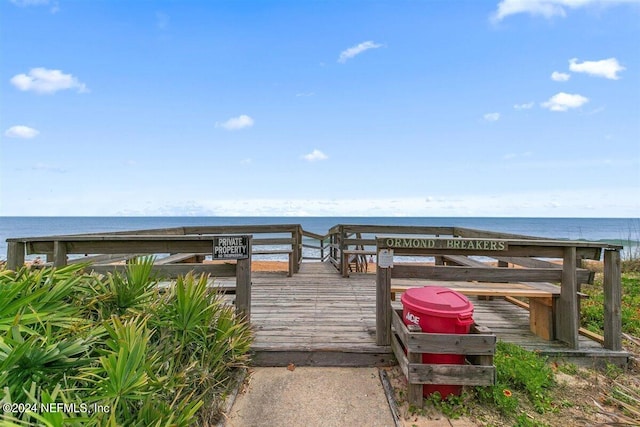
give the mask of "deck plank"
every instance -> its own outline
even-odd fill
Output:
[[[313,262],[302,262],[299,272],[290,277],[258,272],[253,273],[251,319],[255,338],[252,348],[255,355],[253,363],[258,366],[282,366],[291,362],[316,366],[377,366],[394,363],[390,347],[377,346],[375,342],[375,294],[376,286],[374,274],[358,274],[344,279],[330,263]],[[474,318],[476,322],[493,330],[499,340],[515,343],[524,347],[550,356],[559,355],[564,358],[581,357],[591,363],[594,357],[623,357],[622,353],[605,351],[600,344],[581,336],[579,350],[571,350],[560,341],[546,341],[532,334],[529,329],[529,312],[501,299],[486,301],[470,297],[475,307]],[[395,301],[393,307],[401,308],[401,302]]]

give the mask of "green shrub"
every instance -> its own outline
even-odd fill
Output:
[[[621,281],[622,291],[621,306],[622,327],[623,331],[632,335],[640,335],[640,306],[640,274],[636,273],[626,273],[622,275]],[[601,281],[594,284],[583,289],[590,297],[581,302],[581,323],[588,329],[597,333],[602,333],[604,326],[604,296]]]
[[[207,277],[188,276],[179,280],[175,288],[161,296],[151,275],[152,258],[142,258],[129,263],[125,275],[111,274],[104,276],[82,273],[83,265],[16,271],[0,270],[0,385],[0,402],[91,405],[104,410],[76,412],[72,411],[8,413],[0,414],[1,425],[95,426],[112,425],[143,426],[186,426],[210,423],[218,414],[217,404],[227,391],[236,368],[245,366],[252,337],[248,323],[236,318],[233,307],[224,304],[218,295],[207,291]]]

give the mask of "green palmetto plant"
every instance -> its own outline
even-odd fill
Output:
[[[208,327],[215,315],[216,300],[207,293],[207,277],[203,275],[196,277],[190,274],[183,277],[179,277],[171,290],[166,294],[158,311],[159,325],[169,332],[173,341],[179,345],[175,348],[189,350],[184,354],[176,354],[178,360],[182,360],[184,355],[188,360],[192,354],[191,350],[201,347],[201,343],[206,337]]]
[[[195,423],[206,424],[217,415],[216,404],[228,387],[235,368],[245,364],[251,339],[249,324],[236,318],[233,307],[224,304],[221,298],[207,289],[207,278],[190,275],[179,279],[175,287],[162,295],[156,292],[156,281],[151,277],[152,257],[133,260],[123,275],[83,274],[84,265],[16,271],[0,270],[0,402],[89,403],[111,408],[108,413],[33,413],[0,415],[0,425],[93,426],[189,426]]]
[[[187,391],[208,401],[214,407],[221,394],[225,392],[231,382],[231,375],[234,368],[245,366],[248,361],[247,353],[252,340],[251,332],[248,323],[236,318],[234,308],[224,303],[220,295],[208,288],[208,277],[204,275],[196,276],[190,274],[178,279],[173,287],[162,299],[157,306],[157,311],[152,321],[158,332],[156,336],[159,350],[165,362],[163,366],[168,377],[181,380],[182,385],[175,388],[178,396]]]
[[[158,389],[157,381],[153,379],[158,359],[154,354],[149,354],[148,349],[149,340],[152,333],[147,327],[147,318],[139,316],[123,321],[114,315],[105,325],[109,337],[106,341],[106,347],[105,354],[98,359],[99,364],[83,369],[77,379],[90,385],[88,389],[90,402],[97,402],[112,409],[104,415],[109,423],[114,421],[128,425],[133,425],[136,414],[146,399]]]
[[[149,302],[156,296],[156,289],[157,281],[152,276],[152,269],[154,261],[154,256],[147,256],[145,257],[138,257],[130,261],[127,265],[124,276],[117,272],[112,273],[108,275],[100,291],[103,295],[99,297],[104,301],[105,313],[102,313],[103,317],[107,317],[111,314],[116,314],[121,315],[128,311],[138,312]]]
[[[90,418],[86,409],[83,413],[83,407],[77,396],[70,397],[70,395],[62,390],[60,385],[55,386],[50,393],[32,381],[31,386],[27,392],[27,398],[25,401],[30,409],[18,414],[4,414],[4,417],[0,416],[0,423],[3,427],[16,426],[24,427],[29,426],[64,427],[83,427],[97,425]],[[4,400],[9,402],[11,397],[7,395]]]
[[[0,370],[3,374],[2,381],[7,391],[19,401],[23,401],[26,397],[25,384],[35,383],[43,386],[52,388],[67,375],[71,374],[81,367],[86,365],[92,360],[88,356],[90,349],[90,341],[81,338],[77,339],[54,339],[50,340],[45,336],[30,335],[26,340],[16,326],[3,337],[0,337]]]
[[[74,328],[84,322],[82,311],[78,306],[73,304],[78,289],[83,280],[79,273],[83,266],[67,266],[57,269],[47,268],[40,270],[29,270],[24,268],[16,272],[5,270],[0,271],[0,332],[5,332],[16,326],[22,331],[31,334],[50,334],[60,330]]]

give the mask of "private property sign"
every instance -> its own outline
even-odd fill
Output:
[[[244,235],[242,236],[234,235],[236,236],[214,236],[213,245],[213,254],[212,259],[217,260],[242,259],[248,258],[250,249],[249,242],[249,236]]]
[[[439,238],[423,239],[425,238],[387,237],[378,240],[379,244],[382,239],[383,247],[403,249],[440,249],[463,250],[503,251],[509,250],[507,242],[503,240],[481,239],[455,238]]]

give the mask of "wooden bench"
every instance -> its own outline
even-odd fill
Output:
[[[411,288],[426,286],[444,286],[467,296],[490,297],[500,297],[511,298],[510,302],[519,301],[514,299],[525,297],[529,299],[529,320],[531,332],[546,340],[555,340],[555,325],[556,303],[560,293],[560,287],[546,283],[505,283],[483,282],[436,282],[432,281],[409,284],[405,280],[391,286],[391,300],[395,301],[397,293],[401,293]]]

